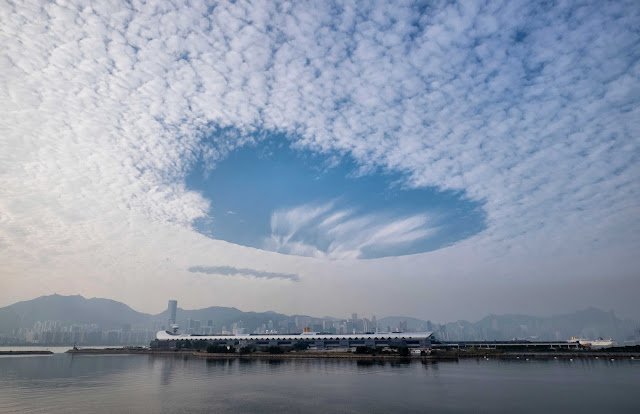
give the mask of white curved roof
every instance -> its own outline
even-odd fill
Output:
[[[237,335],[198,335],[182,334],[174,335],[164,331],[158,331],[155,338],[160,341],[177,340],[278,340],[360,340],[375,339],[379,340],[390,339],[407,339],[405,340],[425,339],[430,338],[433,332],[383,332],[368,334],[318,334],[314,333],[292,334]]]

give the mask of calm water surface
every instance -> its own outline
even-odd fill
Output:
[[[446,412],[537,413],[541,412],[614,413],[640,413],[640,361],[619,360],[529,361],[468,360],[456,362],[423,363],[419,361],[378,363],[328,360],[211,360],[207,361],[183,356],[104,355],[100,356],[55,354],[51,356],[0,357],[0,413],[40,412],[45,413],[156,413],[220,413],[339,412],[343,413]]]
[[[73,346],[39,346],[0,346],[0,351],[50,351],[54,353],[63,353],[71,349]],[[122,347],[122,345],[113,345],[109,346],[91,346],[91,348],[100,349],[108,348],[113,347]]]

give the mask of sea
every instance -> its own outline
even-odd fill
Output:
[[[45,356],[0,356],[0,413],[414,413],[423,412],[446,413],[640,413],[640,360],[627,358],[608,359],[508,360],[480,359],[436,362],[415,360],[408,361],[308,360],[203,359],[181,355],[73,355],[60,353],[61,349],[52,349],[56,354]]]

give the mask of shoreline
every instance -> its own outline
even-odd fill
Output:
[[[627,359],[640,361],[640,352],[527,352],[484,353],[480,352],[433,353],[429,355],[412,355],[406,356],[383,354],[358,354],[346,352],[311,352],[307,351],[278,354],[273,354],[258,352],[248,354],[230,353],[209,353],[190,350],[161,350],[146,348],[106,348],[102,349],[92,348],[70,349],[64,353],[75,355],[128,355],[191,356],[202,359],[263,359],[267,360],[280,359],[341,359],[364,360],[420,360],[443,361],[456,361],[460,359],[488,359],[511,360],[528,360],[532,359],[541,360],[555,359],[559,360],[586,359]],[[22,351],[28,354],[44,353],[47,351]],[[19,355],[18,350],[8,355]]]
[[[0,356],[25,355],[50,355],[55,354],[51,351],[45,350],[22,350],[24,351],[16,350],[17,351],[11,350],[7,350],[9,351],[0,351]]]
[[[373,355],[349,353],[316,353],[308,352],[279,354],[255,353],[242,355],[238,354],[213,354],[194,352],[193,355],[198,358],[205,359],[264,359],[268,360],[289,359],[340,359],[363,360],[430,360],[455,361],[459,359],[454,356],[410,356],[388,355]]]

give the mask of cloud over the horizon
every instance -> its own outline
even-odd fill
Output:
[[[640,61],[639,8],[634,0],[609,2],[568,1],[555,4],[531,1],[422,3],[409,1],[365,2],[235,2],[231,3],[139,1],[101,2],[7,2],[0,4],[0,137],[0,273],[11,279],[12,289],[31,289],[23,274],[47,274],[52,269],[76,283],[87,268],[100,288],[118,290],[117,276],[152,278],[166,250],[174,257],[207,257],[212,247],[174,246],[174,234],[192,229],[195,220],[207,216],[212,202],[186,186],[184,178],[198,159],[213,165],[234,150],[274,133],[284,137],[297,149],[353,158],[363,173],[394,171],[404,175],[403,185],[455,191],[485,206],[487,229],[465,242],[493,257],[539,257],[552,262],[545,278],[554,279],[553,261],[558,257],[578,257],[575,273],[589,268],[593,255],[640,250]],[[414,237],[424,224],[419,217],[396,223],[400,236]],[[493,276],[492,260],[478,259],[478,270]],[[519,263],[505,259],[500,271],[517,273]],[[640,263],[635,260],[617,264],[618,268],[635,269]],[[405,271],[423,278],[422,267]],[[354,241],[344,250],[355,251],[362,245]],[[240,265],[246,258],[238,253],[233,259]]]
[[[231,266],[193,266],[188,269],[189,272],[196,273],[201,273],[228,276],[239,276],[252,277],[262,279],[283,279],[296,282],[300,280],[299,275],[288,273],[280,273],[263,271],[245,268],[238,268]]]

